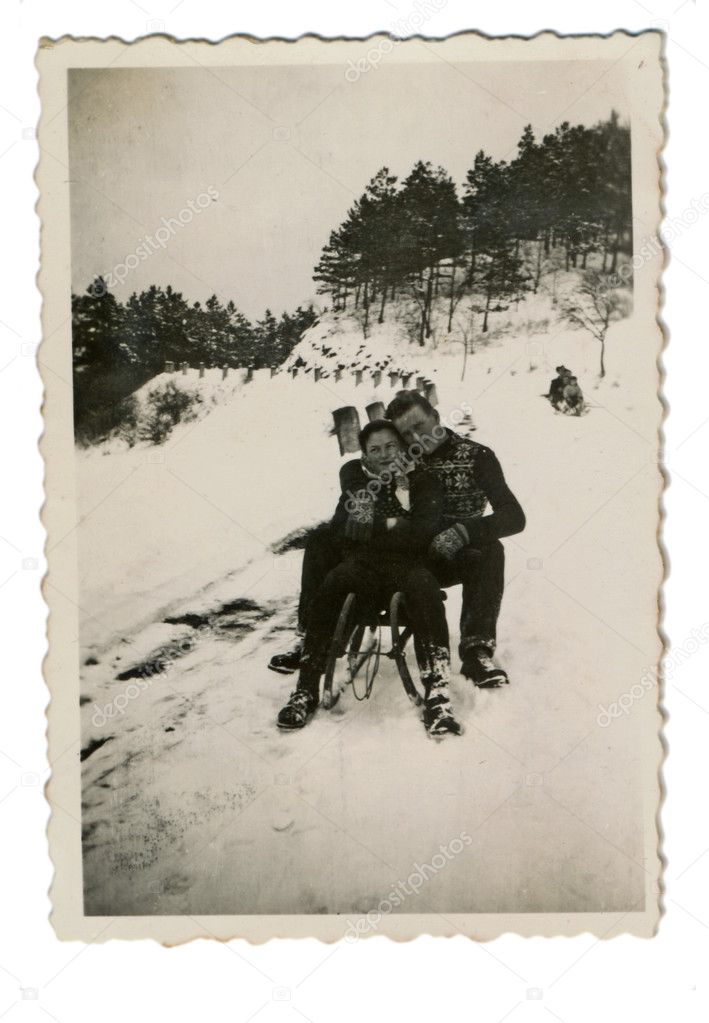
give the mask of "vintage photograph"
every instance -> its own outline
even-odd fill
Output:
[[[40,188],[47,484],[50,740],[54,923],[61,937],[137,937],[337,937],[594,933],[652,935],[661,914],[659,596],[664,570],[658,537],[662,488],[659,295],[663,84],[660,32],[493,40],[470,32],[440,40],[382,35],[363,40],[232,40],[216,43],[45,40],[40,51]]]

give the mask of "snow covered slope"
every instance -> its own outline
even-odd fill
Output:
[[[86,894],[92,912],[306,912],[351,912],[372,908],[415,863],[428,862],[441,843],[466,830],[474,842],[421,892],[407,912],[445,906],[451,911],[537,908],[558,877],[558,906],[573,909],[624,908],[643,891],[631,764],[642,718],[630,716],[607,729],[597,726],[598,704],[612,701],[657,659],[656,638],[639,633],[635,609],[648,567],[628,563],[626,550],[641,528],[633,511],[656,501],[655,438],[643,435],[648,409],[656,403],[652,360],[638,359],[634,378],[619,378],[612,353],[624,345],[643,345],[628,321],[610,329],[607,378],[597,382],[597,343],[563,325],[547,297],[539,294],[493,322],[489,341],[468,357],[464,381],[460,340],[437,329],[437,348],[412,346],[400,321],[374,325],[366,343],[354,318],[326,314],[308,331],[290,359],[299,374],[257,372],[252,382],[224,394],[202,420],[178,426],[165,444],[77,452],[82,527],[80,545],[82,678],[85,767]],[[370,703],[358,704],[347,693],[335,713],[320,712],[303,734],[282,736],[273,724],[290,682],[266,670],[268,657],[290,640],[301,552],[275,553],[284,536],[330,516],[337,495],[338,445],[331,433],[333,408],[382,402],[393,395],[386,372],[376,388],[371,373],[378,365],[435,379],[443,418],[465,401],[472,407],[476,439],[492,447],[528,516],[526,532],[507,541],[506,592],[500,624],[499,655],[513,681],[507,690],[476,694],[459,678],[454,692],[467,735],[439,746],[428,742],[395,674],[385,666]],[[592,408],[584,418],[559,416],[542,397],[560,361],[575,370]],[[167,666],[136,693],[139,668],[152,660]],[[455,643],[460,594],[453,590],[447,608]],[[594,904],[598,876],[609,878],[604,907]],[[340,381],[334,379],[335,363],[346,366]],[[598,785],[607,790],[605,799],[590,796]],[[350,370],[365,369],[360,386]]]
[[[345,315],[326,316],[307,332],[288,363],[305,362],[294,380],[282,369],[272,380],[267,370],[256,371],[252,383],[244,384],[239,370],[224,381],[215,369],[199,382],[196,371],[163,375],[146,384],[141,393],[168,379],[204,393],[204,414],[195,422],[178,425],[162,447],[141,443],[130,449],[118,441],[77,452],[80,501],[82,603],[92,611],[82,628],[82,645],[90,654],[106,646],[116,633],[124,637],[177,601],[196,595],[208,582],[241,566],[291,530],[329,516],[336,495],[337,443],[330,435],[333,408],[354,403],[365,421],[364,406],[377,399],[387,402],[393,393],[386,371],[376,388],[370,372],[380,364],[436,380],[442,416],[468,402],[472,406],[477,439],[493,447],[522,497],[540,485],[540,467],[555,463],[556,486],[546,486],[546,500],[566,506],[565,496],[580,485],[565,478],[574,444],[612,444],[620,436],[631,442],[619,465],[633,447],[633,420],[652,391],[639,379],[619,383],[612,371],[612,346],[628,343],[621,323],[609,341],[611,371],[601,387],[596,384],[597,345],[593,340],[552,322],[548,298],[528,298],[504,325],[507,332],[468,357],[465,380],[461,382],[462,347],[455,337],[432,350],[410,344],[398,324],[375,326],[365,344],[359,324]],[[555,415],[540,395],[546,391],[555,365],[562,361],[574,368],[588,397],[602,410],[578,421]],[[333,361],[365,370],[360,387],[349,370],[338,383],[331,374],[315,381],[315,367],[331,373]],[[593,466],[587,467],[585,490],[592,489]],[[538,455],[529,458],[532,444],[539,446]],[[338,353],[332,359],[322,353],[322,348]]]

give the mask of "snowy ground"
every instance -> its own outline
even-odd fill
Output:
[[[659,579],[660,565],[639,565],[628,556],[643,528],[635,512],[656,502],[655,440],[644,425],[656,417],[653,359],[641,359],[631,381],[614,374],[613,346],[641,344],[628,322],[613,328],[608,341],[608,377],[597,387],[597,343],[559,325],[547,297],[521,302],[504,335],[470,356],[463,383],[461,345],[441,343],[435,351],[415,349],[391,323],[374,328],[363,354],[361,332],[348,318],[322,318],[298,346],[310,372],[257,377],[220,395],[208,416],[177,428],[162,448],[113,446],[77,453],[82,526],[80,543],[84,866],[86,909],[90,914],[363,912],[376,906],[395,886],[464,832],[471,840],[402,905],[400,912],[468,912],[627,909],[642,896],[644,879],[638,768],[644,714],[628,714],[605,729],[597,724],[598,706],[618,699],[657,658],[657,637],[641,627],[637,593],[652,601],[646,578]],[[375,390],[369,376],[356,388],[353,375],[312,379],[323,343],[354,360],[391,358],[393,366],[435,378],[443,416],[466,400],[473,407],[474,437],[494,449],[528,516],[526,531],[506,541],[507,581],[497,651],[513,682],[503,690],[476,693],[457,675],[453,692],[466,735],[438,744],[429,741],[390,664],[383,664],[370,702],[358,703],[348,691],[334,712],[320,711],[303,733],[281,735],[273,723],[293,681],[267,671],[267,659],[290,640],[301,552],[274,553],[288,533],[327,518],[334,505],[339,454],[330,430],[332,408],[389,399],[389,380]],[[561,360],[576,372],[593,408],[581,419],[555,415],[542,395]],[[458,589],[447,602],[453,640],[457,643]],[[166,670],[141,678],[145,665],[158,659]],[[651,551],[655,529],[642,538]]]

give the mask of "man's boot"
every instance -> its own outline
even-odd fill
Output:
[[[487,648],[482,646],[478,646],[466,651],[462,659],[461,672],[464,676],[472,681],[478,688],[496,688],[509,683],[509,679],[506,672],[501,668],[495,665]]]
[[[320,679],[320,673],[310,665],[305,665],[301,670],[296,688],[291,694],[287,703],[278,714],[277,723],[278,727],[285,730],[292,730],[304,727],[313,715],[319,703]]]
[[[296,641],[291,649],[283,653],[274,655],[270,660],[268,664],[268,668],[280,674],[292,674],[299,669],[302,652],[303,640],[301,638]]]

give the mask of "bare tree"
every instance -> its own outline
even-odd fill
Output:
[[[461,378],[461,382],[465,377],[468,353],[472,354],[474,350],[473,346],[475,311],[475,307],[472,300],[467,309],[462,311],[462,314],[456,317],[456,324],[460,337],[454,339],[452,338],[448,339],[463,344],[463,360]]]
[[[605,346],[606,336],[611,323],[621,320],[629,314],[630,304],[628,294],[613,286],[614,276],[596,270],[588,270],[584,275],[573,297],[568,297],[563,301],[562,312],[564,317],[572,325],[585,330],[600,342],[600,378],[605,377]]]

